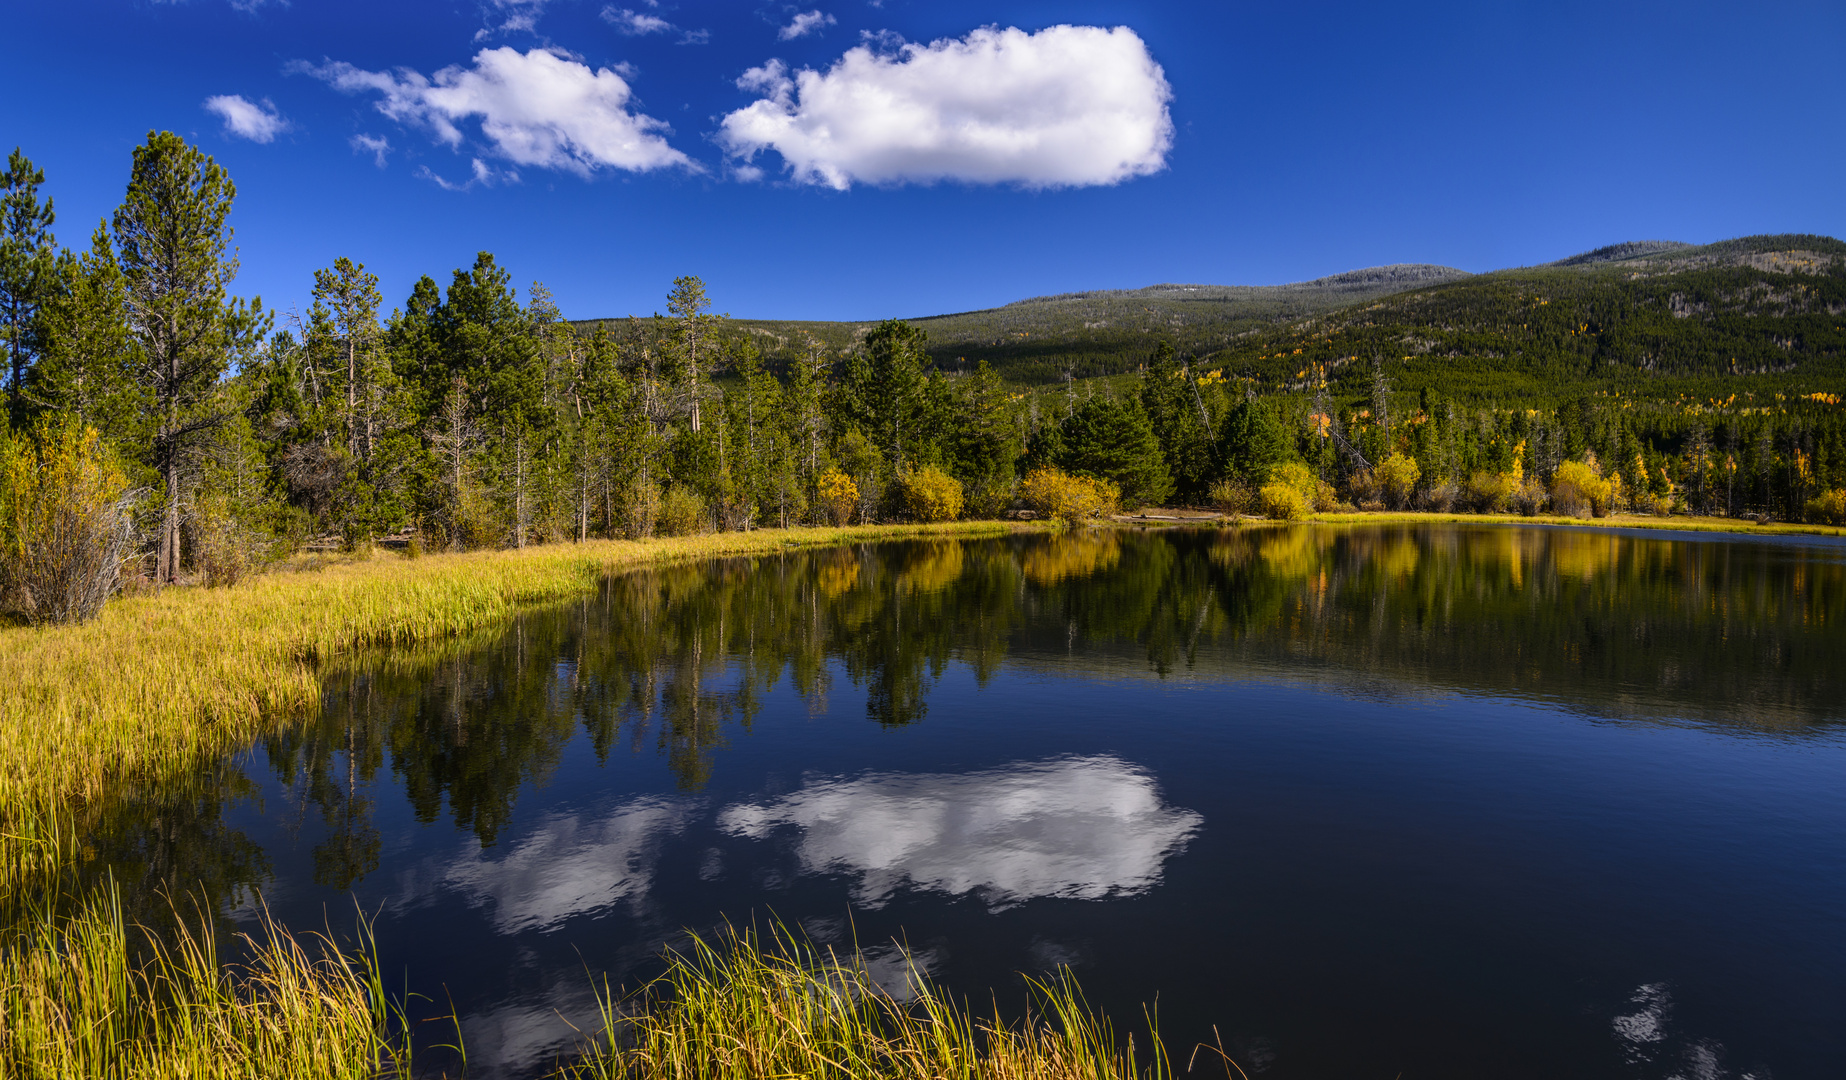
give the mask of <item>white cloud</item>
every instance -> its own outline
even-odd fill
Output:
[[[790,24],[779,29],[778,38],[785,41],[795,39],[820,30],[829,25],[833,25],[836,21],[834,16],[816,10],[797,14]]]
[[[674,29],[673,24],[660,17],[627,9],[608,6],[602,10],[601,17],[625,35],[634,36],[666,32]]]
[[[267,98],[259,104],[251,102],[240,95],[217,95],[205,99],[204,108],[222,118],[226,133],[263,144],[271,143],[277,135],[288,129],[289,125]]]
[[[1182,848],[1203,820],[1196,813],[1163,805],[1152,777],[1119,759],[1103,756],[1057,760],[969,774],[872,774],[859,779],[821,781],[765,804],[732,806],[719,814],[718,825],[736,835],[762,840],[785,826],[800,829],[797,853],[805,871],[857,873],[854,901],[880,907],[903,885],[960,896],[973,892],[998,909],[1040,896],[1091,899],[1144,892],[1160,881],[1165,859]]]
[[[516,170],[495,170],[480,158],[476,157],[471,160],[471,177],[467,181],[454,182],[433,171],[425,165],[418,168],[414,175],[421,179],[429,180],[444,190],[454,192],[466,191],[478,186],[493,186],[498,183],[516,183],[521,179]]]
[[[377,93],[377,110],[400,123],[426,127],[439,142],[459,149],[465,140],[457,122],[479,117],[481,133],[499,156],[520,165],[562,169],[585,176],[603,166],[638,172],[674,166],[697,169],[690,159],[667,143],[660,133],[669,129],[665,122],[628,110],[632,90],[621,74],[606,67],[594,70],[566,54],[538,47],[522,54],[509,46],[477,52],[472,67],[450,66],[428,77],[410,69],[373,73],[343,62],[291,65],[292,70],[312,75],[347,93]],[[483,167],[476,162],[477,180]]]
[[[420,864],[399,873],[392,908],[402,911],[432,901],[442,890],[458,893],[473,905],[490,908],[497,933],[554,929],[572,916],[600,911],[622,901],[641,903],[652,888],[661,843],[683,830],[695,808],[690,804],[644,797],[622,805],[601,820],[586,820],[574,814],[549,817],[497,859],[472,843],[450,861]]]
[[[362,133],[352,136],[349,142],[355,153],[361,152],[374,154],[375,164],[381,169],[386,166],[388,153],[392,150],[388,138]]]
[[[475,34],[474,41],[480,42],[496,35],[520,32],[536,34],[538,22],[550,0],[488,0],[483,6],[483,13],[490,22]]]
[[[678,45],[702,45],[709,42],[710,33],[707,29],[683,30],[661,17],[611,5],[602,8],[601,17],[612,24],[620,32],[628,36],[638,36],[655,33],[679,32],[681,36]],[[659,6],[650,0],[650,6]]]
[[[880,55],[868,44],[850,49],[824,73],[804,68],[791,76],[779,60],[748,70],[737,85],[765,96],[723,118],[718,138],[730,155],[748,161],[764,149],[779,152],[795,180],[845,190],[855,182],[882,184],[950,180],[974,183],[1015,183],[1032,188],[1114,184],[1163,169],[1174,131],[1167,107],[1172,95],[1162,70],[1133,30],[1064,25],[1032,33],[983,27],[962,39],[904,45],[892,55]]]

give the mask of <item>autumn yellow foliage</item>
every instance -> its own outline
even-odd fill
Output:
[[[951,522],[961,516],[964,501],[963,488],[960,482],[933,465],[911,471],[900,480],[900,496],[905,516],[910,520],[921,523]]]
[[[1034,470],[1021,483],[1021,494],[1027,504],[1038,512],[1054,520],[1070,524],[1101,518],[1115,512],[1120,500],[1120,488],[1107,481],[1066,473],[1054,467],[1047,466]]]

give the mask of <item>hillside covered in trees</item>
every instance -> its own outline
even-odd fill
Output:
[[[1758,237],[1705,246],[1620,244],[1542,267],[1470,275],[1440,267],[1394,266],[1281,287],[1170,286],[1039,298],[984,312],[880,323],[782,323],[724,318],[694,275],[663,284],[663,314],[569,321],[541,283],[520,289],[489,252],[441,280],[425,275],[393,306],[357,257],[305,272],[314,300],[305,314],[280,314],[234,294],[233,183],[222,167],[174,134],[153,133],[133,154],[122,205],[80,245],[61,246],[46,177],[17,149],[0,179],[0,324],[9,419],[0,434],[0,606],[31,622],[87,617],[126,579],[228,582],[316,537],[363,552],[388,535],[418,552],[796,524],[992,516],[1025,506],[1066,518],[1176,500],[1283,517],[1349,506],[1604,514],[1621,508],[1846,521],[1846,244],[1819,236]]]

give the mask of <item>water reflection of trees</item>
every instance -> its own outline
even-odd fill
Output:
[[[863,546],[641,572],[614,579],[576,604],[526,616],[494,643],[390,654],[329,679],[321,719],[271,740],[268,757],[307,816],[311,807],[325,826],[314,864],[323,884],[345,888],[378,865],[368,789],[387,761],[422,821],[448,817],[491,845],[509,820],[520,788],[545,783],[580,728],[600,762],[619,750],[659,753],[683,789],[704,786],[727,739],[750,727],[767,693],[783,679],[817,711],[827,708],[838,675],[865,692],[868,717],[889,726],[925,720],[930,687],[954,661],[985,683],[1009,657],[1032,665],[1075,656],[1079,670],[1123,662],[1151,675],[1292,670],[1474,691],[1549,695],[1603,715],[1671,715],[1783,728],[1839,717],[1846,565],[1824,552],[1750,543],[1687,543],[1556,529],[1410,528],[1300,528],[1151,533],[1109,532]]]

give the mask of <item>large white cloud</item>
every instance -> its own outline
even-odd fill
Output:
[[[267,98],[260,103],[251,102],[240,95],[217,95],[205,99],[204,108],[222,118],[227,133],[264,144],[271,142],[279,134],[290,126]]]
[[[602,166],[638,172],[693,163],[664,140],[665,122],[629,110],[631,89],[621,74],[608,68],[595,69],[561,52],[538,48],[522,53],[510,47],[480,50],[470,67],[450,66],[428,77],[410,69],[373,73],[343,62],[293,66],[347,93],[377,93],[377,110],[398,122],[426,127],[443,143],[458,148],[465,138],[457,123],[478,117],[481,132],[499,155],[519,165],[562,169],[585,175]]]
[[[977,183],[1013,183],[1036,188],[1113,184],[1163,169],[1174,131],[1168,110],[1172,90],[1141,39],[1130,29],[1060,25],[1031,34],[1018,29],[983,28],[962,39],[903,45],[896,53],[882,54],[865,44],[849,50],[825,72],[804,69],[792,74],[776,59],[745,73],[738,86],[764,96],[723,118],[718,140],[753,175],[755,155],[769,149],[780,154],[795,180],[845,189],[855,182],[879,184],[949,180]]]
[[[1099,898],[1143,892],[1160,880],[1165,859],[1182,848],[1203,820],[1197,813],[1164,805],[1152,777],[1117,758],[1102,756],[1054,760],[968,774],[879,774],[818,782],[765,804],[732,806],[719,814],[719,826],[738,836],[763,839],[788,826],[800,829],[797,851],[805,871],[856,873],[855,902],[881,906],[903,885],[955,895],[974,893],[995,909],[1036,897]]]

